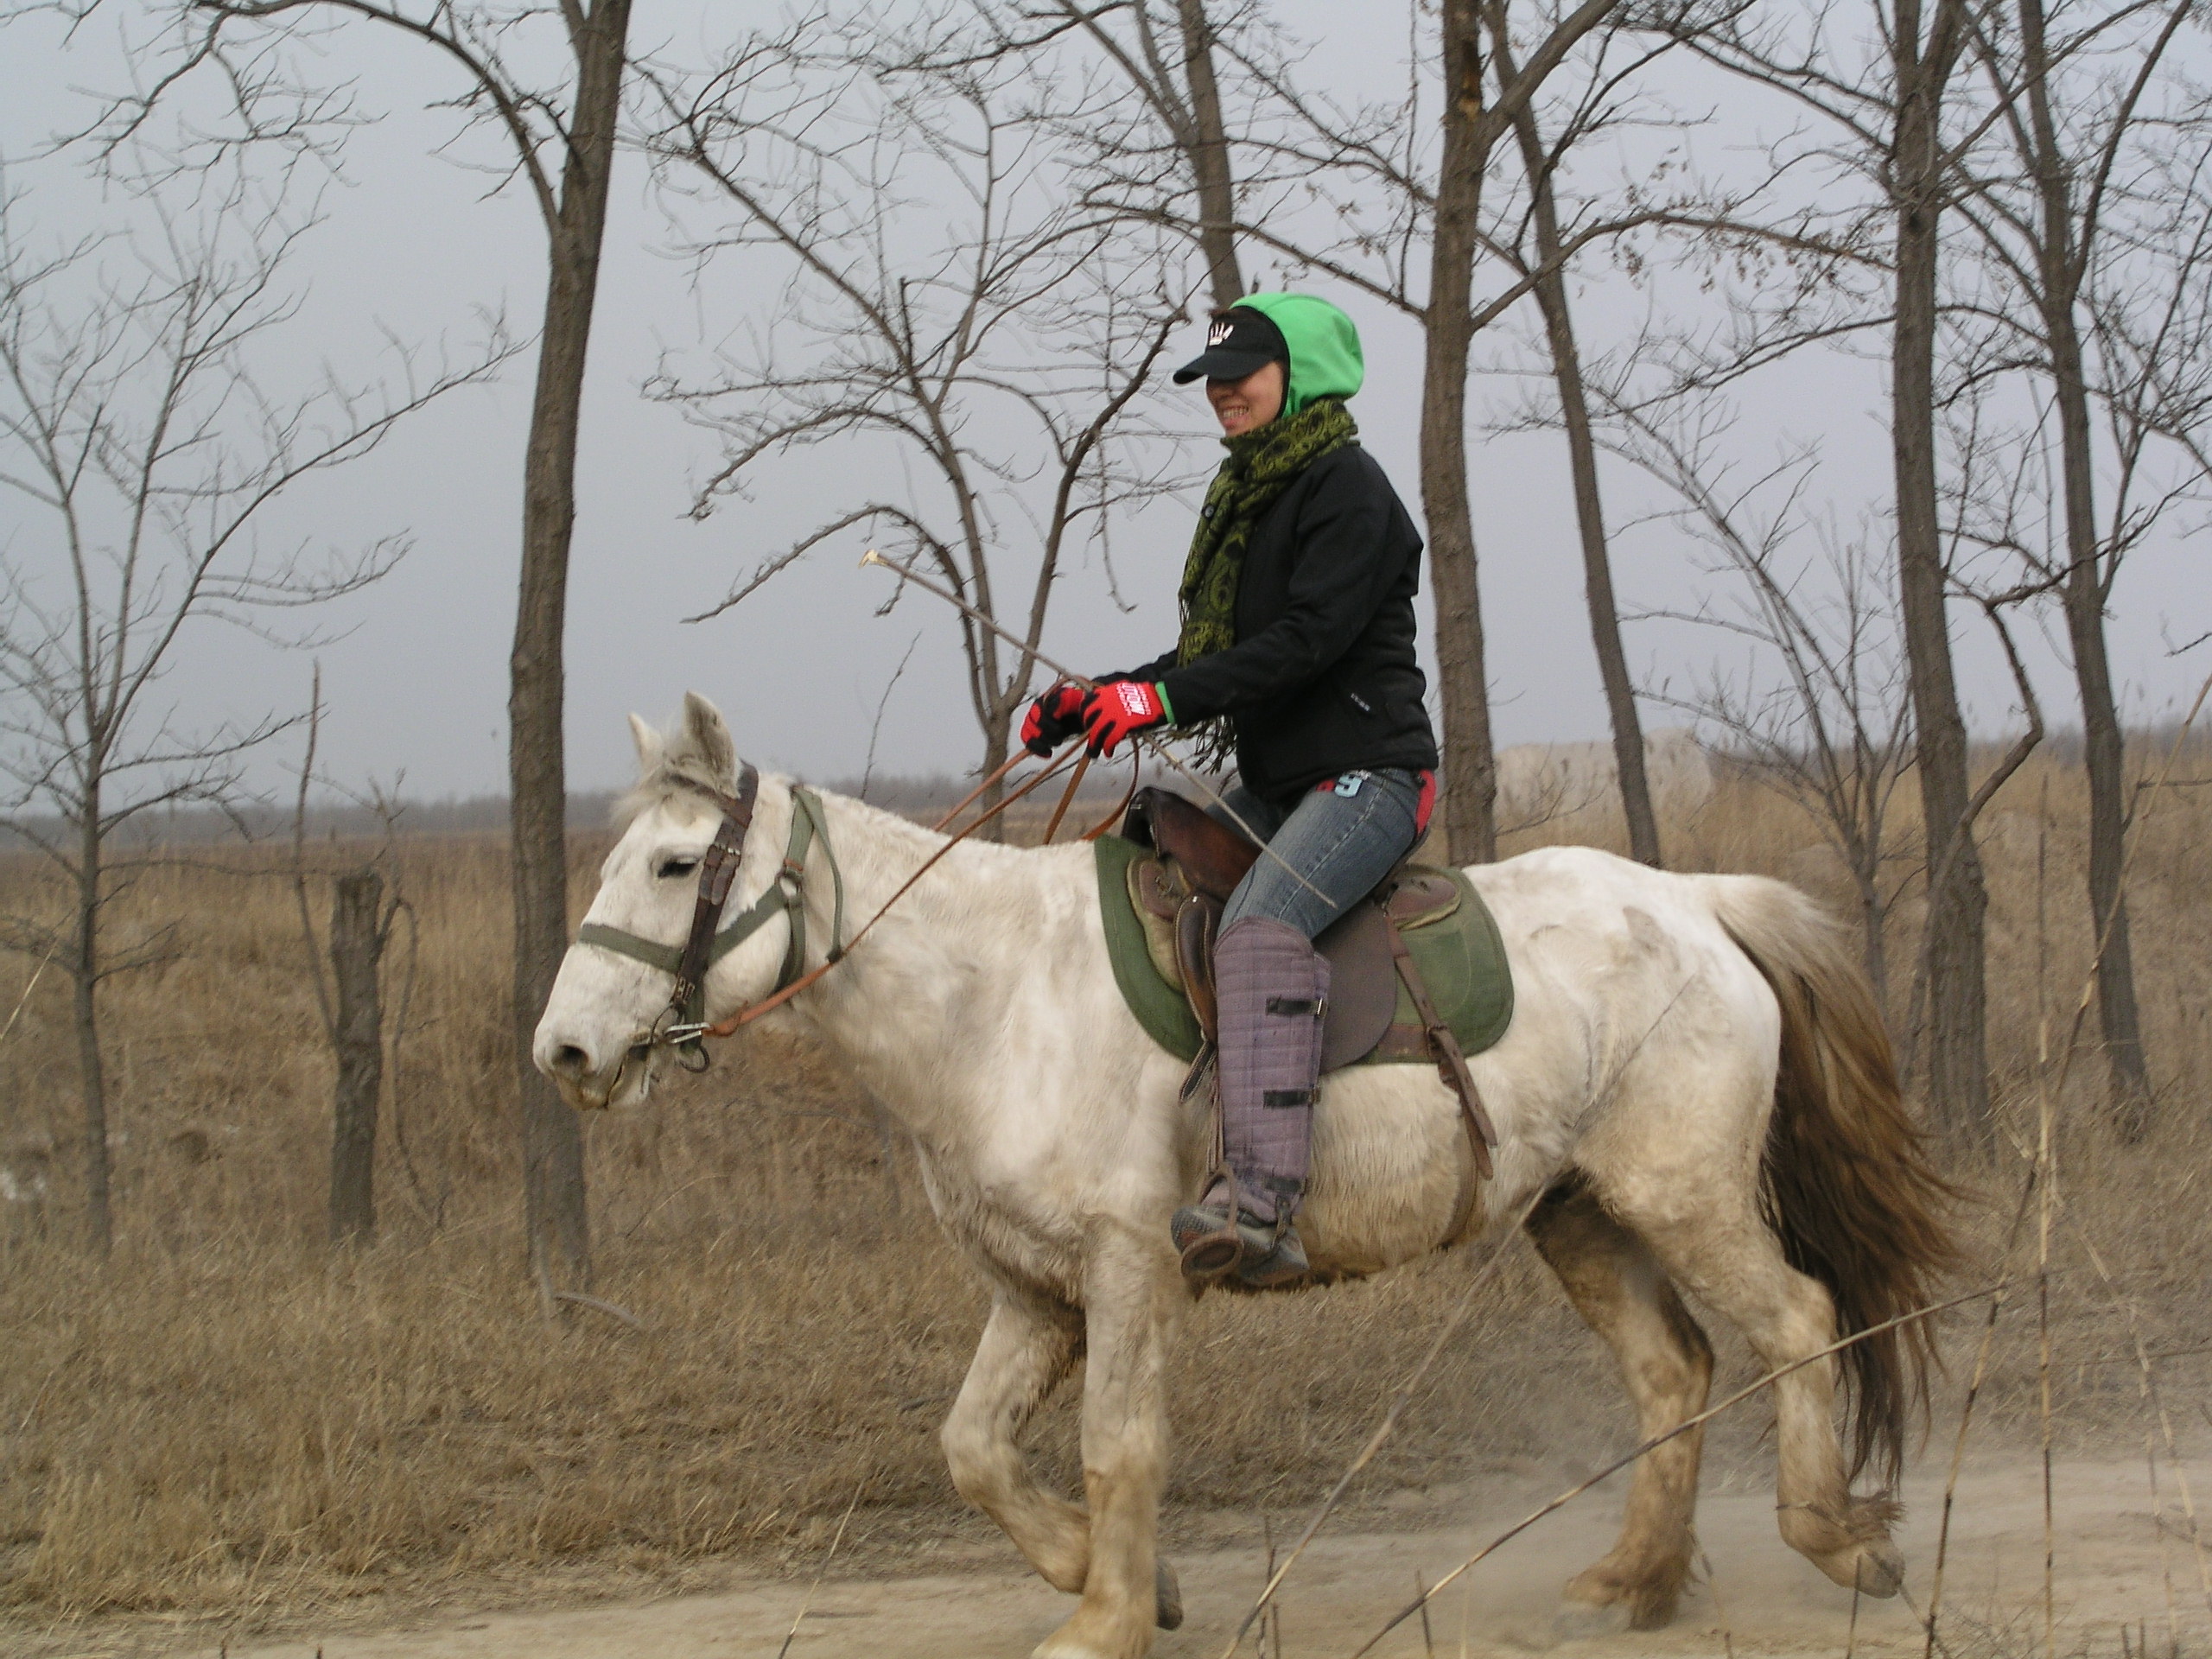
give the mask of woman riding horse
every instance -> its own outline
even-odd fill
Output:
[[[1309,1270],[1293,1220],[1305,1186],[1329,968],[1312,941],[1404,857],[1427,827],[1438,758],[1414,650],[1421,537],[1379,464],[1360,445],[1347,403],[1364,378],[1361,347],[1352,320],[1326,300],[1287,293],[1252,296],[1213,317],[1204,353],[1174,374],[1178,385],[1203,378],[1228,453],[1206,495],[1179,586],[1181,630],[1174,648],[1148,664],[1104,677],[1089,691],[1058,684],[1030,706],[1021,736],[1040,755],[1080,731],[1095,756],[1151,728],[1228,726],[1240,778],[1223,798],[1236,821],[1264,837],[1275,856],[1256,861],[1227,903],[1216,948],[1220,1108],[1226,1166],[1171,1224],[1185,1275],[1204,1281],[1232,1274],[1255,1288],[1292,1282]]]

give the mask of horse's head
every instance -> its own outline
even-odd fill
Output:
[[[601,884],[575,942],[567,952],[535,1035],[533,1059],[573,1106],[585,1110],[643,1102],[679,1049],[669,1034],[679,1020],[710,1019],[766,994],[776,982],[791,938],[786,921],[770,899],[750,934],[734,944],[729,931],[776,882],[791,810],[789,786],[740,766],[724,718],[711,702],[687,693],[681,727],[665,737],[633,715],[630,721],[640,759],[639,783],[622,803],[623,832],[601,868]],[[677,971],[700,906],[702,869],[733,806],[750,809],[751,826],[731,833],[740,856],[719,915],[718,957],[702,969],[703,991],[689,1011],[671,1006]]]

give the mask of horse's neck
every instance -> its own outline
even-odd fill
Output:
[[[978,1013],[976,1002],[1007,995],[1006,910],[1036,912],[1024,896],[1047,874],[1017,849],[970,840],[946,849],[946,837],[855,799],[821,794],[830,849],[844,880],[848,941],[880,912],[884,913],[858,945],[793,1004],[882,1103],[918,1133],[935,1135],[959,1127],[944,1118],[961,1103],[947,1097],[946,1080],[965,1070],[963,1034]],[[818,964],[827,950],[835,897],[830,860],[818,852],[810,856],[804,884],[809,915],[809,962]],[[903,895],[899,891],[933,855],[939,860]]]

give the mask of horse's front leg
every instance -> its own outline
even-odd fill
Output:
[[[1086,1374],[1081,1428],[1082,1454],[1090,1522],[1090,1567],[1077,1611],[1035,1651],[1034,1659],[1140,1659],[1149,1649],[1154,1621],[1171,1629],[1180,1619],[1180,1609],[1173,1576],[1158,1560],[1156,1530],[1167,1453],[1164,1375],[1168,1347],[1185,1301],[1165,1226],[1142,1237],[1109,1224],[1093,1248],[1086,1275]]]
[[[1079,1592],[1085,1584],[1090,1553],[1089,1524],[1082,1508],[1039,1485],[1017,1441],[1022,1428],[1080,1353],[1084,1336],[1083,1313],[1065,1304],[1001,1289],[956,1402],[940,1435],[956,1489],[998,1522],[1043,1578],[1063,1592]]]

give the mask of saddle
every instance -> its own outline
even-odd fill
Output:
[[[1331,979],[1323,1025],[1321,1069],[1324,1074],[1366,1059],[1432,1059],[1458,1098],[1478,1170],[1487,1179],[1497,1139],[1456,1036],[1440,1014],[1402,936],[1403,931],[1444,920],[1459,910],[1460,890],[1446,873],[1408,863],[1392,869],[1363,901],[1354,905],[1318,937],[1314,948],[1331,963]],[[1160,976],[1183,991],[1206,1043],[1191,1075],[1198,1077],[1218,1033],[1211,949],[1226,900],[1262,852],[1257,844],[1179,795],[1154,786],[1138,791],[1123,818],[1122,836],[1155,855],[1130,863],[1127,877],[1134,908],[1144,921],[1147,945]],[[1421,1023],[1395,1023],[1402,983]]]

